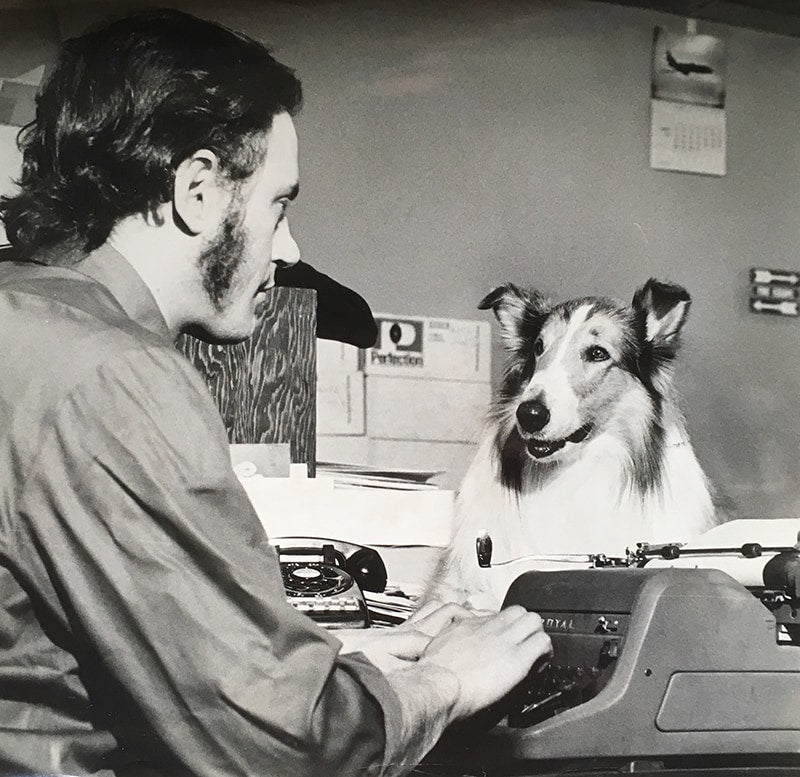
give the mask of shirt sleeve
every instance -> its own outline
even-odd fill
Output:
[[[191,366],[170,349],[150,347],[116,354],[68,394],[39,443],[37,459],[24,484],[16,550],[39,585],[46,606],[63,622],[63,640],[75,654],[100,725],[113,733],[126,757],[175,775],[371,775],[384,771],[383,755],[397,752],[402,713],[397,697],[380,672],[360,654],[339,656],[340,642],[287,604],[274,551],[231,467],[224,429],[204,385]]]
[[[317,290],[317,337],[351,344],[361,348],[369,348],[375,344],[377,337],[377,326],[369,305],[358,293],[334,280],[303,261],[298,261],[295,265],[275,268],[275,285]]]

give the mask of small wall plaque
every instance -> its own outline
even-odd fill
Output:
[[[765,269],[767,268],[753,268],[750,272],[750,308],[752,312],[776,315],[795,316],[800,315],[800,273],[795,271]]]

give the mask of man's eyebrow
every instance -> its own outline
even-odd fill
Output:
[[[296,199],[299,193],[299,183],[295,183],[292,187],[282,192],[280,192],[276,195],[275,199],[276,203],[278,200],[285,199],[293,200]]]

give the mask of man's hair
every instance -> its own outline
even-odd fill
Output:
[[[262,43],[218,25],[177,11],[166,10],[141,13],[105,24],[66,42],[36,101],[36,119],[19,133],[23,162],[18,194],[0,199],[0,218],[21,259],[62,247],[88,252],[102,245],[120,219],[136,214],[155,216],[156,208],[171,199],[174,173],[179,164],[201,148],[216,153],[222,173],[233,182],[249,178],[264,158],[266,134],[275,115],[284,112],[295,115],[302,101],[301,85],[293,71],[276,61]]]

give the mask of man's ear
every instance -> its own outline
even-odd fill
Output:
[[[529,329],[528,325],[543,317],[549,309],[545,298],[536,290],[522,290],[513,284],[507,283],[494,289],[482,299],[478,306],[480,310],[492,309],[500,324],[501,333],[504,346],[509,350],[516,350],[523,345],[522,331]]]
[[[184,160],[175,171],[173,186],[173,210],[180,226],[190,234],[197,235],[209,228],[216,228],[223,191],[220,185],[220,173],[218,156],[213,152],[205,149],[200,149]]]
[[[652,278],[635,293],[632,304],[638,318],[645,341],[666,352],[676,352],[679,342],[679,333],[687,317],[691,303],[691,296],[682,286],[661,282]]]

